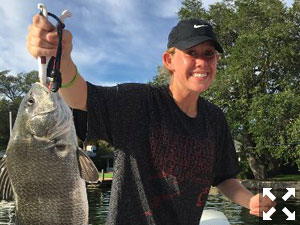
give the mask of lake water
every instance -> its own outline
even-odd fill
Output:
[[[289,225],[300,224],[300,197],[299,199],[300,191],[295,194],[298,199],[291,197],[286,203],[280,198],[286,193],[282,192],[274,193],[278,200],[276,208],[277,210],[272,216],[272,221],[263,221],[253,216],[249,215],[248,210],[227,200],[226,198],[215,190],[213,190],[210,195],[207,203],[205,208],[217,210],[223,212],[227,217],[230,223],[230,224],[253,225],[269,224],[276,225]],[[109,200],[110,196],[110,190],[106,189],[93,188],[89,188],[88,193],[90,212],[90,218],[89,225],[104,225],[108,211]],[[6,202],[2,201],[0,204],[0,225],[13,225],[15,218],[15,207],[13,202]],[[296,221],[286,221],[287,216],[281,211],[284,207],[288,208],[291,212],[296,212]]]

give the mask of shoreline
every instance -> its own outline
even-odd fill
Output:
[[[300,187],[300,181],[279,181],[261,180],[239,180],[244,186],[250,190],[261,191],[263,187],[264,188],[271,188],[276,191],[286,191],[286,188],[295,188],[296,192],[300,192]],[[87,184],[90,186],[107,187],[111,186],[112,182],[112,178],[105,178],[104,180],[100,179],[99,179],[98,183],[94,184]],[[300,197],[300,193],[299,194],[298,196]]]
[[[300,181],[274,181],[266,180],[268,181],[262,180],[240,180],[241,183],[246,187],[251,190],[260,190],[263,188],[272,188],[273,190],[280,191],[285,191],[287,187],[288,188],[295,188],[296,190],[296,192],[300,192]]]
[[[296,200],[296,201],[300,201],[300,181],[270,181],[250,180],[239,180],[244,186],[252,192],[255,193],[263,193],[262,187],[263,188],[272,188],[271,192],[275,194],[275,193],[279,192],[279,195],[282,195],[287,192],[287,188],[295,188],[295,197],[292,198]],[[217,195],[221,193],[216,187],[211,187],[209,194],[212,195]]]

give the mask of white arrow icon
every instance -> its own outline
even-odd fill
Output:
[[[266,195],[273,201],[277,198],[271,193],[271,189],[273,188],[263,188],[263,197]]]
[[[286,207],[281,210],[289,217],[285,220],[295,220],[295,210],[292,214]]]
[[[288,190],[286,194],[281,198],[285,201],[290,197],[292,196],[295,197],[295,188],[285,188]]]
[[[263,220],[272,220],[271,217],[272,215],[276,210],[273,206],[266,214],[263,210]]]

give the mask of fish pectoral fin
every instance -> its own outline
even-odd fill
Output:
[[[14,198],[13,190],[12,187],[8,174],[8,172],[6,164],[6,156],[4,156],[0,161],[0,200],[13,200]]]
[[[80,174],[82,178],[83,179],[87,182],[92,183],[97,183],[99,179],[98,171],[92,160],[89,157],[83,150],[79,148],[78,150],[79,166]]]

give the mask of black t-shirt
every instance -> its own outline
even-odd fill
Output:
[[[198,112],[195,118],[188,117],[176,104],[167,86],[156,87],[144,84],[124,84],[111,87],[96,86],[88,83],[87,113],[74,110],[74,119],[78,135],[82,138],[95,139],[104,139],[115,147],[114,176],[107,225],[198,225],[211,185],[215,186],[226,179],[235,177],[239,170],[234,145],[224,116],[219,108],[200,97],[198,101]]]

